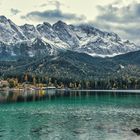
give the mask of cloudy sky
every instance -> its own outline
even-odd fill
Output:
[[[36,25],[45,21],[45,22],[53,23],[59,21],[57,20],[61,20],[70,24],[89,23],[94,25],[94,26],[106,31],[115,32],[119,34],[122,38],[131,40],[132,41],[138,44],[140,43],[139,39],[140,37],[140,0],[97,0],[97,2],[94,1],[96,0],[0,0],[0,14],[5,16],[10,19],[17,24],[20,25],[27,23]]]

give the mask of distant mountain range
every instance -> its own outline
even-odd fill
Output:
[[[128,41],[123,41],[117,34],[113,33],[104,32],[91,26],[87,24],[79,25],[68,25],[61,21],[59,21],[51,26],[49,23],[43,22],[45,23],[35,26],[27,24],[22,26],[18,26],[4,16],[0,16],[0,76],[9,75],[15,75],[28,73],[38,75],[48,75],[51,77],[73,79],[86,79],[116,77],[128,76],[136,78],[140,78],[140,47]]]
[[[58,21],[58,22],[52,25],[46,22],[43,23],[36,26],[26,24],[22,26],[18,26],[9,19],[8,19],[4,16],[0,16],[0,58],[3,59],[23,57],[32,57],[40,55],[54,55],[62,51],[66,51],[69,50],[71,51],[84,53],[88,54],[92,56],[98,56],[105,57],[107,56],[112,57],[120,54],[124,54],[130,52],[140,50],[140,46],[138,46],[131,42],[122,40],[117,34],[113,33],[105,32],[93,27],[93,26],[87,24],[75,25],[68,25],[62,21]]]

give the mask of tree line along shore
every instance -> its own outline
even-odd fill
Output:
[[[77,80],[78,79],[62,78],[58,78],[46,76],[42,76],[23,74],[25,75],[17,76],[13,76],[5,77],[0,79],[0,89],[3,89],[7,87],[10,88],[18,88],[16,89],[23,88],[30,88],[34,87],[35,88],[50,87],[54,87],[62,89],[64,88],[79,89],[105,89],[109,90],[114,89],[140,89],[140,79],[131,78],[131,77],[107,78],[94,79],[94,78],[87,80],[82,78]]]

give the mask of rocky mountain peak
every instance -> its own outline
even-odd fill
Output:
[[[140,46],[138,46],[131,42],[122,40],[118,35],[112,32],[106,32],[96,28],[92,25],[90,24],[72,25],[68,25],[64,22],[63,21],[59,21],[52,25],[47,22],[45,22],[36,26],[28,24],[26,24],[22,26],[18,26],[13,22],[9,19],[8,19],[4,16],[0,16],[0,42],[3,42],[5,47],[5,51],[10,55],[14,54],[15,55],[17,51],[19,55],[23,52],[19,50],[26,50],[26,54],[30,54],[30,56],[34,56],[32,54],[36,55],[34,48],[40,49],[40,53],[41,53],[45,52],[45,48],[49,48],[48,52],[46,53],[51,52],[51,54],[54,54],[53,51],[68,50],[85,53],[90,55],[93,56],[99,56],[104,57],[109,56],[111,57],[116,55],[123,54],[134,51],[140,50]],[[39,39],[35,45],[36,47],[31,47],[35,44],[35,39]],[[25,44],[23,45],[18,45],[16,44]],[[2,45],[0,45],[0,50],[2,47]],[[39,47],[37,47],[38,44]],[[43,47],[40,46],[42,45]],[[29,50],[30,52],[27,51]]]

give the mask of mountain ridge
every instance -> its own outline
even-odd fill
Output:
[[[45,56],[40,55],[40,57],[36,58],[29,58],[25,57],[14,61],[0,61],[0,76],[4,77],[5,76],[7,77],[12,76],[12,77],[16,76],[21,75],[21,76],[27,73],[30,75],[43,76],[43,77],[47,75],[50,77],[54,77],[59,79],[72,79],[79,80],[86,79],[84,80],[103,79],[108,79],[121,78],[125,77],[129,79],[129,78],[133,78],[138,79],[139,76],[140,78],[140,60],[139,62],[140,55],[140,51],[132,52],[110,58],[93,57],[85,53],[81,53],[67,50],[66,52],[60,52],[59,54],[50,56],[51,55],[43,55]]]
[[[92,56],[107,57],[112,57],[117,55],[135,51],[140,50],[140,46],[135,45],[135,44],[128,41],[123,41],[118,35],[114,33],[104,32],[96,28],[95,28],[91,25],[86,24],[76,25],[68,25],[62,21],[59,21],[52,25],[46,22],[43,23],[36,26],[28,24],[24,24],[23,26],[18,26],[9,19],[3,16],[0,16],[0,56],[4,58],[5,54],[10,57],[23,57],[21,56],[31,57],[38,56],[37,50],[38,51],[44,55],[44,51],[48,53],[48,55],[52,55],[56,54],[61,51],[64,51],[69,50],[83,53],[87,53],[87,54]],[[35,45],[39,47],[36,51],[34,44],[34,40],[35,40],[39,39],[38,44]],[[41,44],[46,44],[46,47],[41,47],[40,43]],[[48,46],[50,46],[50,49],[48,49]]]

